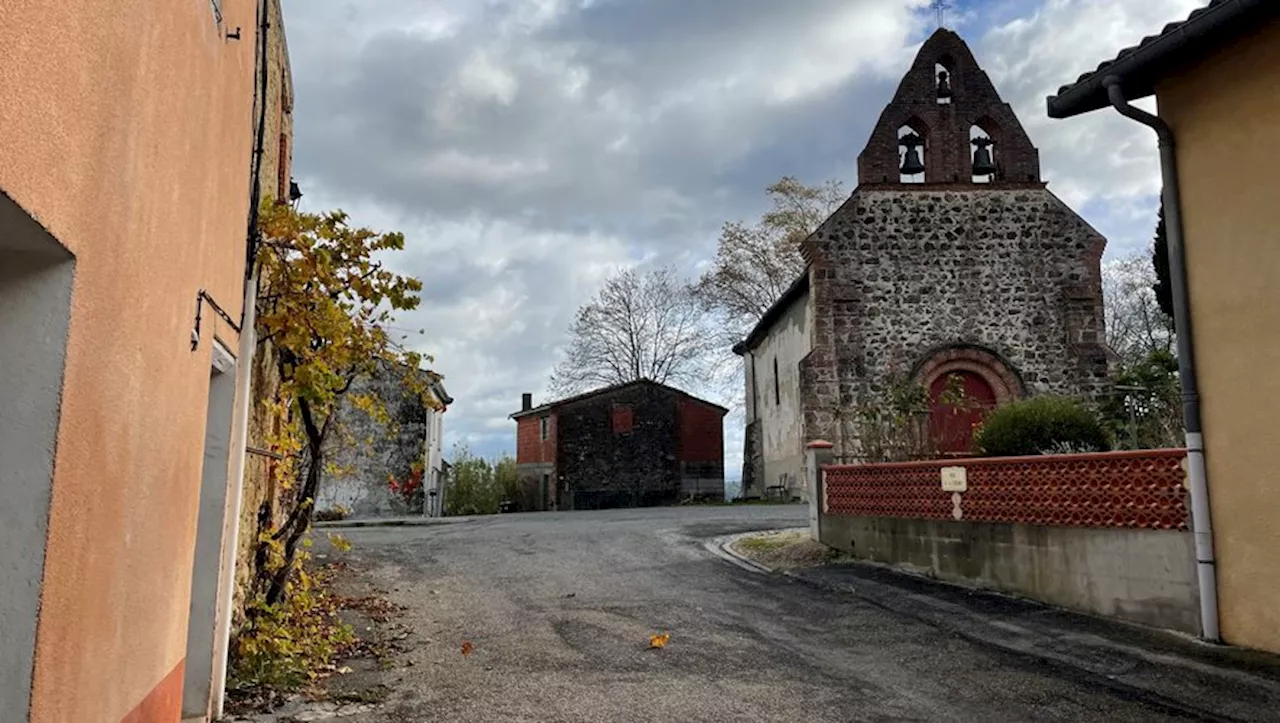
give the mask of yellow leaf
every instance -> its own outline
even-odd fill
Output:
[[[670,637],[668,633],[662,632],[664,633],[656,634],[650,636],[650,649],[661,649],[665,647],[669,641]]]
[[[352,547],[352,543],[347,539],[341,535],[333,533],[329,533],[328,538],[333,547],[341,552],[348,552]]]

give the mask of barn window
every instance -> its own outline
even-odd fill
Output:
[[[540,439],[544,441],[548,439],[549,433],[549,416],[544,416],[539,419],[540,425]]]
[[[633,408],[629,405],[614,405],[612,408],[612,429],[615,434],[627,434],[633,432],[634,422]]]

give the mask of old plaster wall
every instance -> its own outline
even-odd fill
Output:
[[[427,439],[427,406],[418,395],[409,389],[396,371],[384,368],[376,374],[357,379],[336,411],[333,429],[326,442],[327,457],[335,469],[322,474],[317,497],[317,509],[328,509],[340,504],[350,510],[353,518],[392,516],[422,513],[421,502],[410,504],[390,491],[388,484],[390,474],[400,481],[408,478],[414,465],[424,465]],[[361,395],[374,398],[384,405],[391,422],[387,425],[358,408],[354,400]]]
[[[811,237],[814,353],[803,363],[806,381],[804,404],[806,426],[817,433],[834,428],[836,410],[862,400],[873,402],[896,379],[907,379],[933,352],[957,345],[973,345],[1001,357],[1021,379],[1028,393],[1050,393],[1091,397],[1105,384],[1108,373],[1099,264],[1105,240],[1049,191],[1037,186],[1004,189],[973,186],[929,189],[885,188],[860,189]]]
[[[1177,138],[1190,302],[1201,392],[1208,474],[1218,565],[1221,632],[1229,643],[1280,652],[1280,575],[1276,575],[1276,551],[1280,549],[1280,529],[1274,514],[1280,506],[1280,478],[1274,454],[1280,443],[1276,412],[1280,407],[1280,378],[1275,369],[1280,356],[1280,296],[1275,285],[1280,276],[1280,234],[1274,221],[1280,187],[1274,172],[1280,155],[1275,138],[1280,99],[1275,86],[1280,72],[1280,19],[1273,19],[1165,80],[1158,88],[1159,108]]]
[[[6,39],[0,46],[0,84],[7,96],[0,108],[0,188],[76,257],[30,711],[33,721],[176,720],[180,700],[212,345],[215,335],[230,349],[237,349],[237,334],[206,308],[200,346],[190,346],[197,291],[205,288],[234,319],[241,315],[252,120],[255,4],[252,0],[224,0],[221,27],[207,2],[7,0],[3,8]],[[248,41],[228,41],[225,27],[244,27]]]
[[[819,521],[821,542],[864,559],[891,564],[947,580],[1022,595],[1054,605],[1193,634],[1199,633],[1198,593],[1192,561],[1194,550],[1190,533],[1182,531],[1063,527],[834,515],[821,515]]]
[[[752,475],[753,485],[747,494],[764,495],[769,487],[778,486],[785,488],[787,494],[807,499],[808,495],[802,473],[805,439],[800,378],[800,364],[812,349],[809,320],[809,293],[797,297],[756,348],[748,352],[750,365],[754,367],[754,397],[750,406],[755,415],[749,422],[759,420],[759,462]]]

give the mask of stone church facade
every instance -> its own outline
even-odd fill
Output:
[[[949,377],[960,380],[967,395],[986,408],[1029,395],[1051,393],[1091,399],[1109,379],[1100,269],[1105,239],[1047,189],[1040,176],[1038,151],[961,38],[945,28],[927,40],[858,158],[859,184],[849,199],[803,243],[806,272],[735,349],[744,359],[747,383],[747,438],[744,459],[745,494],[777,493],[804,498],[803,452],[805,443],[822,437],[836,444],[838,456],[856,458],[861,448],[848,419],[855,406],[873,403],[899,382],[917,383],[930,394],[937,420],[941,420],[939,396]],[[957,453],[972,440],[947,439]]]

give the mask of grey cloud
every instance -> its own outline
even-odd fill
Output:
[[[449,439],[469,439],[487,453],[511,447],[514,428],[506,418],[526,390],[540,395],[571,316],[609,271],[625,264],[673,262],[690,271],[711,256],[720,224],[759,213],[764,186],[786,173],[815,182],[835,175],[853,188],[855,162],[873,123],[930,24],[921,0],[446,0],[430,3],[402,0],[285,0],[297,93],[295,166],[310,208],[344,207],[357,222],[405,231],[409,248],[394,263],[424,280],[423,306],[400,321],[408,329],[426,328],[420,350],[433,354],[457,401],[448,418]],[[967,9],[962,30],[1041,148],[1053,186],[1071,202],[1097,208],[1108,223],[1138,234],[1143,204],[1155,183],[1146,138],[1108,118],[1049,123],[1043,116],[1043,96],[1067,78],[1181,11],[1189,0],[1150,0],[1141,4],[1094,0],[1046,0],[1043,7],[1023,2],[996,4],[997,26],[986,32],[983,7]],[[1097,12],[1121,29],[1106,37],[1089,32]],[[729,467],[737,466],[740,430],[727,429]]]

